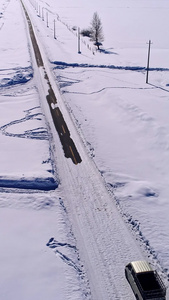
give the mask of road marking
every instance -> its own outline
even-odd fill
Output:
[[[66,132],[66,131],[63,125],[62,124],[62,128],[64,135]]]
[[[77,166],[77,162],[75,157],[71,146],[69,146],[69,148],[73,157],[74,161],[74,162]]]

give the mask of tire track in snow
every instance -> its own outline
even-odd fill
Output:
[[[47,246],[52,249],[54,249],[55,253],[55,254],[59,254],[59,257],[66,263],[70,266],[74,268],[78,273],[80,275],[82,272],[81,268],[70,258],[57,249],[57,248],[62,247],[68,248],[74,250],[75,253],[77,251],[76,246],[66,243],[63,243],[56,241],[53,237],[51,238],[50,239],[46,245]]]
[[[49,136],[47,131],[46,128],[42,127],[37,127],[31,130],[27,130],[23,132],[25,133],[12,133],[8,132],[8,130],[11,126],[18,125],[18,124],[33,120],[41,120],[42,113],[32,113],[30,112],[34,109],[36,109],[36,107],[32,109],[30,109],[25,111],[26,113],[25,117],[21,118],[22,119],[15,120],[11,122],[0,127],[0,131],[2,131],[2,135],[3,134],[7,136],[21,138],[31,139],[44,140],[49,140]]]

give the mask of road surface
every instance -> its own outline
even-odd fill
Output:
[[[81,162],[81,158],[75,145],[71,137],[70,136],[70,132],[67,126],[62,113],[61,112],[59,107],[56,107],[57,103],[57,101],[56,97],[49,80],[48,76],[44,67],[44,65],[42,57],[39,49],[31,22],[31,21],[23,3],[22,1],[22,3],[23,7],[28,24],[29,28],[29,31],[36,60],[38,67],[43,67],[45,75],[44,80],[46,80],[49,88],[48,90],[48,94],[46,96],[47,101],[49,105],[54,124],[60,138],[65,155],[67,158],[71,158],[74,164],[82,163]]]
[[[39,91],[44,89],[47,82],[48,92],[42,100],[44,107],[46,98],[53,118],[54,126],[58,133],[59,139],[55,134],[53,143],[56,150],[56,156],[57,170],[59,175],[61,195],[65,206],[72,224],[72,228],[77,240],[77,245],[79,250],[81,261],[83,261],[89,280],[93,300],[134,300],[135,298],[125,278],[124,271],[124,267],[129,261],[145,259],[144,255],[141,251],[134,238],[130,233],[116,207],[114,200],[107,190],[102,177],[91,158],[89,158],[82,142],[70,117],[60,95],[58,100],[55,94],[59,94],[49,68],[47,68],[48,60],[40,47],[39,48],[37,39],[33,42],[37,65],[37,70],[35,66],[35,75]],[[26,16],[29,26],[29,32],[34,41],[34,35],[30,20],[26,12]],[[54,132],[48,111],[46,109],[46,117],[51,125],[51,131]],[[27,5],[31,12],[31,7]],[[73,135],[73,139],[69,138]],[[62,145],[60,148],[60,141]]]

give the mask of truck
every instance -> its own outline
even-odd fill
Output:
[[[153,269],[147,261],[134,261],[129,263],[128,263],[125,268],[125,275],[134,293],[137,300],[166,300],[166,288],[162,280],[156,270],[153,270]]]

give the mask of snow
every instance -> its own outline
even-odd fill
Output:
[[[0,219],[1,231],[1,269],[0,273],[1,281],[1,295],[2,299],[9,299],[13,298],[18,299],[46,299],[47,295],[51,299],[55,299],[57,294],[57,299],[80,299],[81,292],[78,288],[79,284],[79,280],[77,276],[77,272],[73,266],[66,261],[66,257],[73,260],[78,265],[74,238],[70,231],[67,237],[69,225],[66,226],[63,222],[64,211],[59,201],[59,197],[51,193],[45,195],[36,193],[30,194],[21,194],[13,193],[11,194],[3,194],[4,201],[1,200],[1,209],[3,212]],[[48,241],[54,236],[57,236],[59,245],[51,249],[47,245]],[[68,242],[64,245],[61,244],[66,240]],[[14,202],[14,195],[18,200]]]
[[[44,68],[37,68],[26,21],[21,4],[18,0],[1,0],[0,7],[1,62],[0,67],[0,140],[1,144],[0,169],[0,206],[1,268],[0,277],[1,299],[60,299],[135,299],[124,276],[124,267],[129,261],[145,258],[158,270],[167,287],[169,278],[168,231],[169,214],[168,199],[168,144],[168,112],[169,108],[168,95],[168,73],[169,69],[168,56],[169,43],[167,38],[169,2],[164,0],[135,1],[131,0],[82,1],[72,0],[39,2],[35,11],[36,2],[24,0],[24,4],[29,14],[42,55],[46,71],[57,97],[58,104],[64,115],[65,119],[82,159],[82,163],[75,166],[70,159],[65,158],[59,139],[53,126],[46,100],[48,87],[44,80]],[[101,18],[105,39],[101,53],[97,52],[91,41],[81,36],[81,55],[77,51],[77,28],[88,28],[95,10]],[[152,41],[150,59],[149,84],[145,84],[148,42]],[[54,19],[56,26],[56,39],[54,39]]]

